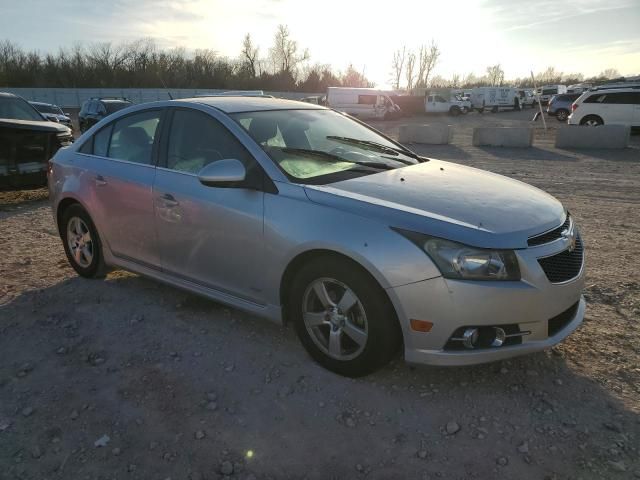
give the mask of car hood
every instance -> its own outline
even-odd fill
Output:
[[[566,214],[563,206],[557,199],[539,189],[519,181],[478,169],[438,160],[430,160],[424,163],[321,186],[307,185],[305,190],[309,199],[314,202],[356,213],[364,216],[375,217],[393,227],[410,230],[485,248],[527,248],[527,237],[544,232],[562,224]]]
[[[56,133],[64,133],[69,132],[68,126],[46,120],[38,121],[23,120],[0,118],[0,127],[15,129]]]

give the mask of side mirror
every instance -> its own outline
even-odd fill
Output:
[[[238,159],[223,159],[211,163],[202,168],[198,174],[198,178],[201,183],[206,186],[211,186],[226,187],[231,186],[231,184],[244,181],[246,177],[246,168]]]

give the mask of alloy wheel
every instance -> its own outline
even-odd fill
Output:
[[[307,288],[303,297],[303,322],[312,340],[323,353],[338,360],[349,360],[358,356],[366,346],[368,334],[368,324],[366,314],[362,304],[352,289],[340,281],[330,278],[321,278],[312,282]]]
[[[81,267],[86,268],[90,266],[93,259],[94,249],[93,241],[89,229],[84,221],[80,218],[75,216],[69,219],[67,226],[67,242],[71,255],[76,263]]]

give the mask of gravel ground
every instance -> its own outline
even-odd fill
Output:
[[[564,201],[580,224],[587,250],[587,314],[583,326],[559,346],[545,352],[498,363],[464,368],[409,367],[400,358],[378,373],[356,380],[341,378],[316,366],[308,357],[291,330],[123,271],[112,272],[105,281],[78,278],[67,264],[43,191],[0,192],[0,478],[14,479],[326,479],[623,479],[640,478],[640,277],[637,253],[640,249],[640,140],[627,151],[583,153],[552,148],[553,132],[538,131],[536,147],[529,149],[472,148],[469,128],[479,124],[526,124],[531,112],[429,118],[457,125],[453,146],[415,147],[422,154],[494,171],[541,187]],[[376,125],[393,135],[401,121]]]

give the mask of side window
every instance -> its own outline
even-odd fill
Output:
[[[627,93],[620,92],[618,93],[614,93],[608,94],[606,98],[605,103],[618,104],[633,104],[634,102],[631,92]]]
[[[437,102],[442,103],[446,103],[446,100],[442,97],[438,95],[437,94],[435,98]]]
[[[236,159],[241,161],[246,167],[248,171],[254,164],[254,160],[233,134],[217,121],[205,113],[191,110],[175,110],[169,134],[167,150],[167,168],[179,171],[196,174],[205,166],[213,162],[223,159]]]
[[[603,103],[605,99],[606,95],[602,94],[593,94],[584,100],[583,103]]]
[[[112,125],[108,125],[95,134],[84,143],[79,150],[80,153],[91,154],[106,157],[109,144],[109,141],[112,129]]]
[[[127,116],[115,122],[108,149],[107,157],[143,164],[152,164],[152,148],[161,115],[161,110],[151,110]],[[94,147],[94,153],[98,156],[97,149]]]
[[[371,105],[375,105],[377,100],[377,95],[358,95],[358,103],[361,104]]]

